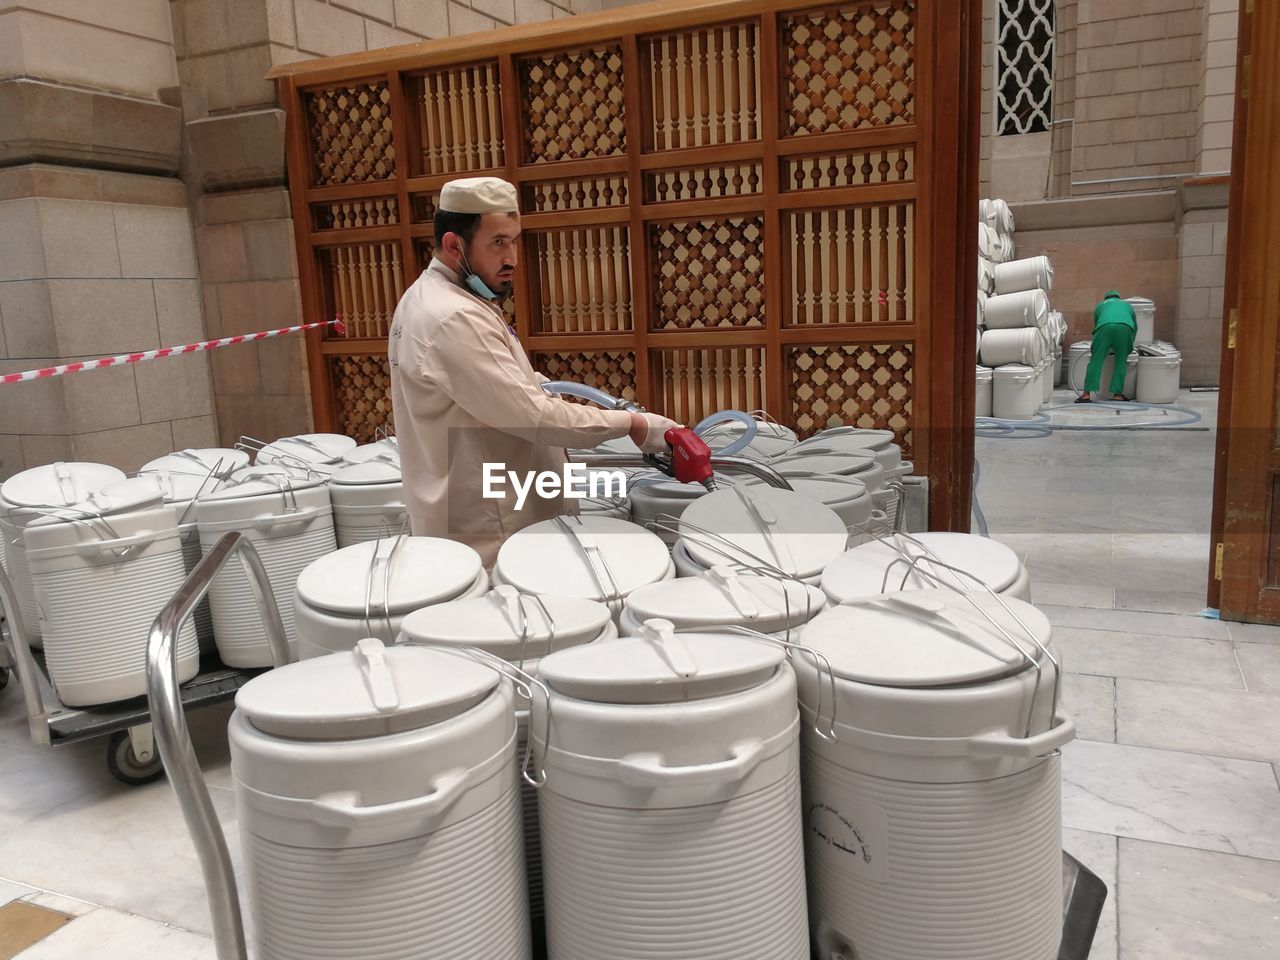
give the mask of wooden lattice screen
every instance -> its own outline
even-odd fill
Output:
[[[934,484],[934,525],[962,527],[967,523],[969,437],[963,427],[974,354],[970,286],[976,204],[976,113],[967,95],[976,80],[976,0],[951,4],[898,0],[819,7],[785,0],[666,1],[659,4],[279,68],[288,118],[290,183],[308,320],[343,314],[347,333],[312,337],[310,359],[317,428],[368,439],[390,419],[384,342],[397,298],[431,256],[432,220],[441,185],[455,176],[496,173],[520,185],[525,243],[515,296],[507,307],[534,364],[546,374],[591,383],[689,423],[719,408],[763,409],[806,435],[835,422],[891,429]]]

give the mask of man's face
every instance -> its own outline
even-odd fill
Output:
[[[518,240],[521,230],[519,213],[506,214],[490,213],[482,215],[477,230],[470,243],[465,248],[467,262],[473,272],[501,297],[509,296],[513,287],[514,271],[518,263]]]

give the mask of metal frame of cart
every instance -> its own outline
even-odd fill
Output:
[[[106,765],[113,777],[127,785],[140,785],[154,781],[164,774],[164,766],[154,741],[151,709],[145,695],[119,702],[84,708],[66,706],[61,702],[47,672],[42,656],[31,648],[13,588],[4,570],[0,567],[0,612],[6,617],[0,625],[0,689],[12,675],[22,691],[32,743],[43,746],[57,746],[107,736]],[[263,671],[228,668],[214,659],[202,658],[201,671],[179,689],[181,707],[185,712],[231,701],[239,689],[253,676]],[[250,542],[238,540],[223,552],[238,551],[256,593],[268,582],[259,559]],[[219,553],[221,541],[211,553]]]

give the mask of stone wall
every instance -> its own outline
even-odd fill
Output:
[[[102,5],[59,0],[26,0],[21,4],[0,2],[0,215],[0,371],[7,372],[197,340],[204,334],[195,244],[185,191],[178,175],[181,159],[181,112],[175,105],[178,79],[167,0],[124,0]],[[196,356],[0,388],[0,477],[55,459],[99,460],[129,469],[177,447],[210,444],[215,438],[213,393],[207,356]]]

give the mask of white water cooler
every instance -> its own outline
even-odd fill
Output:
[[[544,698],[535,696],[531,721],[537,766],[547,779],[539,794],[543,847],[549,955],[557,960],[629,960],[670,957],[745,960],[809,960],[798,773],[798,725],[793,672],[776,644],[724,634],[676,634],[669,623],[649,620],[643,635],[561,651],[542,660],[539,673],[550,688],[550,719]]]
[[[931,590],[897,593],[827,610],[804,629],[804,643],[827,658],[832,676],[801,654],[795,657],[804,723],[805,819],[811,922],[818,960],[1057,960],[1062,931],[1061,786],[1059,749],[1074,736],[1074,725],[1057,704],[1058,671],[1048,655],[1051,625],[1036,608],[1015,599],[1004,599],[1010,614],[990,594]],[[813,723],[835,730],[834,742],[811,733]]]
[[[415,647],[387,647],[370,637],[350,651],[291,664],[257,676],[239,691],[229,729],[232,771],[257,960],[404,960],[411,957],[529,959],[531,951],[520,828],[512,685],[495,670],[459,653]]]

